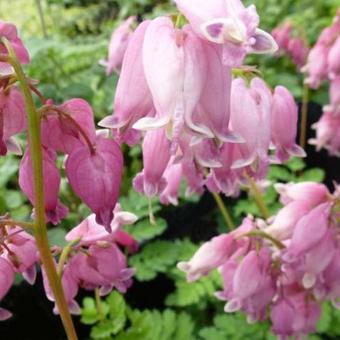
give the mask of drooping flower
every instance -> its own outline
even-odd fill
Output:
[[[90,208],[96,215],[96,222],[104,226],[109,231],[111,231],[111,223],[114,216],[113,211],[118,199],[123,168],[123,157],[120,149],[118,145],[115,141],[100,137],[97,139],[95,151],[93,152],[86,146],[80,147],[74,150],[69,156],[66,161],[65,167],[67,177],[74,191]]]
[[[89,216],[67,234],[65,238],[67,242],[75,241],[75,240],[79,239],[79,244],[83,246],[87,246],[105,241],[106,242],[115,242],[119,243],[122,239],[122,231],[121,229],[123,225],[128,225],[132,224],[137,220],[137,216],[131,213],[121,210],[120,204],[117,204],[114,210],[114,217],[111,223],[111,228],[112,232],[109,232],[97,223],[96,220],[95,215],[93,214]],[[134,249],[139,246],[135,240],[133,242],[129,242],[129,248]]]
[[[182,165],[177,163],[171,163],[171,159],[163,175],[166,182],[166,185],[163,191],[161,192],[160,197],[160,202],[163,204],[169,204],[178,205],[178,193],[181,181],[182,175]]]
[[[176,29],[170,18],[164,17],[159,17],[151,22],[146,31],[143,47],[143,59],[145,76],[151,93],[156,111],[156,117],[146,117],[141,119],[134,124],[134,128],[142,130],[156,129],[168,125],[172,128],[169,134],[174,143],[176,144],[185,124],[190,127],[193,113],[199,101],[204,87],[207,74],[207,65],[205,61],[205,55],[202,43],[198,37],[188,27],[181,30]]]
[[[144,193],[148,198],[161,193],[165,189],[166,181],[163,176],[168,163],[170,159],[170,142],[167,137],[164,129],[158,129],[149,131],[145,135],[143,143],[143,161],[144,167],[143,171],[136,176],[133,184],[135,189],[139,192]]]
[[[117,288],[123,294],[132,283],[131,277],[134,273],[134,269],[127,267],[127,262],[124,255],[114,243],[105,245],[91,245],[88,249],[86,254],[80,252],[71,258],[69,265],[73,275],[78,281],[83,288],[92,290],[99,287],[101,295],[106,295],[111,291],[113,287]]]
[[[266,84],[259,78],[254,78],[251,83],[249,88],[243,79],[237,77],[232,84],[231,111],[231,123],[232,129],[238,133],[246,142],[238,144],[235,147],[239,150],[240,156],[232,165],[233,169],[243,168],[252,165],[257,159],[260,168],[266,168],[269,162],[268,157],[268,150],[270,145],[271,133],[271,108],[272,96]]]
[[[297,132],[298,108],[292,95],[284,86],[277,86],[274,91],[271,109],[271,139],[276,148],[276,152],[275,157],[278,162],[283,162],[288,160],[292,156],[304,157],[307,155],[302,148],[295,143]]]
[[[240,0],[228,0],[230,1],[218,0],[207,2],[203,0],[176,0],[177,8],[186,16],[196,33],[209,41],[223,46],[223,60],[226,65],[233,67],[237,67],[241,65],[247,53],[272,53],[276,51],[277,46],[273,38],[266,32],[258,28],[259,24],[259,18],[254,5],[245,8]]]
[[[113,32],[111,37],[108,54],[108,59],[100,62],[103,66],[107,67],[106,68],[106,74],[109,75],[114,71],[119,72],[121,66],[124,58],[125,53],[127,48],[133,32],[131,27],[134,23],[136,19],[136,16],[131,16],[120,24]]]
[[[212,240],[203,244],[191,259],[189,262],[179,262],[177,266],[180,270],[184,271],[187,275],[187,279],[189,282],[194,281],[198,279],[202,276],[206,275],[212,270],[222,265],[228,259],[231,254],[233,250],[233,246],[234,240],[231,235],[222,235],[214,237]]]
[[[0,300],[5,296],[11,287],[14,282],[15,274],[10,263],[5,259],[2,257],[0,257]],[[3,308],[0,308],[0,320],[2,321],[7,319],[11,317],[12,313],[7,310]]]
[[[0,38],[6,38],[10,42],[15,53],[19,61],[23,64],[27,64],[31,61],[27,50],[18,35],[17,29],[15,25],[4,21],[0,20]],[[0,62],[0,75],[11,75],[14,71],[12,67],[9,63]],[[6,46],[1,42],[0,45],[0,53],[7,55],[8,53]]]
[[[121,72],[118,82],[114,102],[114,110],[113,115],[105,118],[98,125],[112,129],[114,134],[118,141],[125,142],[131,145],[135,144],[139,136],[139,132],[131,128],[135,122],[144,117],[155,114],[151,94],[145,78],[142,49],[143,47],[145,32],[151,21],[143,21],[136,29],[131,38],[125,54]]]
[[[339,130],[340,122],[340,115],[335,115],[331,112],[325,112],[320,119],[313,127],[316,131],[316,138],[308,141],[312,144],[317,146],[315,147],[318,151],[324,148],[332,155],[340,157],[340,128]]]
[[[43,148],[43,178],[44,190],[45,208],[46,220],[54,224],[58,224],[62,218],[66,217],[68,213],[68,208],[60,202],[59,197],[58,199],[59,194],[60,180],[61,182],[60,174],[56,165],[56,153],[49,149]],[[27,148],[20,164],[19,173],[19,183],[20,187],[34,207],[35,203],[33,170],[29,146]]]
[[[278,55],[286,54],[290,56],[296,66],[300,68],[305,65],[309,51],[307,44],[303,38],[299,36],[295,36],[291,33],[293,28],[291,22],[287,22],[277,27],[272,31],[272,35],[279,47]]]
[[[76,315],[80,314],[80,308],[78,304],[75,299],[79,289],[79,284],[76,277],[74,275],[73,270],[69,264],[64,266],[62,274],[61,281],[65,296],[66,301],[69,309],[71,313]],[[43,283],[46,295],[49,300],[53,302],[56,301],[49,283],[46,272],[43,266],[42,267]],[[53,311],[55,314],[59,314],[57,305],[55,305]]]
[[[0,88],[0,155],[5,155],[9,151],[19,154],[21,152],[20,148],[17,144],[12,137],[17,134],[25,130],[26,126],[26,115],[24,99],[21,93],[17,87],[13,86],[7,91],[3,90],[5,89]]]
[[[34,284],[36,277],[36,263],[39,258],[38,252],[36,244],[34,237],[29,234],[25,231],[19,227],[6,227],[6,234],[2,235],[4,238],[4,244],[7,246],[2,248],[3,252],[1,256],[7,260],[12,264],[14,270],[18,273],[22,273],[23,277],[31,284]]]
[[[93,111],[89,104],[85,100],[76,98],[67,101],[58,107],[59,113],[54,111],[52,106],[51,111],[44,115],[42,119],[42,141],[43,145],[55,151],[59,151],[69,155],[72,152],[78,147],[86,145],[86,141],[83,134],[85,134],[85,138],[92,144],[95,144],[96,134]]]

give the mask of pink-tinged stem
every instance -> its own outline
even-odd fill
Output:
[[[10,43],[7,39],[3,38],[2,40],[6,47],[9,53],[9,59],[16,73],[21,88],[24,95],[28,121],[28,133],[34,178],[35,216],[35,223],[34,234],[42,263],[46,272],[47,277],[57,305],[65,331],[69,340],[76,340],[78,339],[68,307],[61,282],[56,270],[55,263],[50,250],[45,219],[43,177],[42,154],[40,127],[40,118],[35,107],[31,91],[25,75],[22,68]]]

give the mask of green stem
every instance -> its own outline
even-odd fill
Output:
[[[38,12],[41,24],[43,35],[43,36],[46,40],[48,37],[46,26],[44,15],[43,9],[42,7],[41,0],[36,0],[36,4],[38,9]]]
[[[263,231],[259,230],[253,230],[253,231],[240,235],[239,238],[246,237],[260,237],[268,240],[272,242],[277,248],[281,250],[287,247],[281,242],[267,233]]]
[[[41,137],[40,130],[40,119],[36,111],[32,95],[25,75],[22,68],[10,43],[7,39],[3,38],[2,40],[8,50],[10,61],[15,71],[25,99],[25,104],[27,113],[28,127],[28,136],[30,144],[30,148],[32,163],[34,181],[35,213],[35,236],[37,247],[39,251],[41,261],[44,268],[60,314],[67,336],[69,340],[78,340],[65,297],[62,285],[57,273],[54,260],[51,253],[49,244],[45,219],[43,177]]]
[[[303,89],[303,96],[301,112],[300,134],[300,138],[299,143],[302,148],[305,148],[306,144],[307,134],[308,112],[309,91],[309,89],[308,84],[304,84]]]
[[[98,313],[99,317],[99,318],[101,321],[104,320],[105,317],[102,304],[100,295],[99,290],[99,288],[95,288],[95,300]]]
[[[24,229],[34,229],[34,224],[29,222],[18,221],[14,220],[0,220],[0,225],[7,226],[18,226],[23,228]]]
[[[63,269],[65,264],[74,245],[78,243],[80,240],[80,238],[77,239],[72,241],[66,245],[63,249],[61,254],[59,258],[59,261],[57,267],[57,272],[60,279],[62,278]]]
[[[229,230],[235,229],[235,225],[233,221],[232,217],[227,207],[225,206],[221,197],[219,194],[213,192],[212,194],[222,215],[225,222],[228,227]]]
[[[262,193],[261,192],[257,186],[257,185],[254,179],[245,172],[244,174],[250,186],[250,190],[253,197],[261,213],[262,217],[265,217],[263,218],[268,219],[270,217],[270,213],[263,199]]]

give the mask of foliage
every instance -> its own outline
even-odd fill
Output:
[[[96,305],[94,299],[88,297],[84,299],[82,313],[82,322],[86,324],[95,324],[91,332],[91,338],[96,339],[136,340],[150,340],[157,339],[168,340],[172,339],[185,340],[194,339],[192,335],[194,326],[193,321],[188,313],[183,312],[177,313],[169,308],[161,312],[157,310],[147,310],[141,311],[129,308],[121,295],[116,292],[112,292],[105,300],[100,302],[102,311],[101,319],[98,315]]]

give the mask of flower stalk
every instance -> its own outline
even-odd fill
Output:
[[[299,142],[300,146],[304,149],[306,145],[307,133],[308,112],[309,88],[308,84],[304,84],[303,89],[303,96],[301,112],[300,134],[300,138]]]
[[[244,174],[249,184],[251,193],[254,198],[255,202],[258,207],[263,218],[267,219],[270,217],[270,213],[264,201],[263,196],[258,187],[254,179],[249,175],[245,172]]]
[[[27,114],[28,126],[28,133],[34,178],[35,212],[34,234],[42,263],[44,268],[58,308],[67,336],[69,340],[78,340],[77,336],[65,297],[62,285],[57,273],[54,260],[51,253],[48,239],[46,223],[45,219],[43,178],[42,155],[42,150],[40,128],[40,119],[37,112],[29,85],[25,75],[11,44],[6,38],[1,38],[8,51],[9,55],[9,61],[14,69],[22,91],[24,96]]]
[[[235,225],[230,212],[223,202],[223,201],[220,195],[216,193],[212,192],[212,194],[217,205],[229,230],[231,230],[235,229]]]

